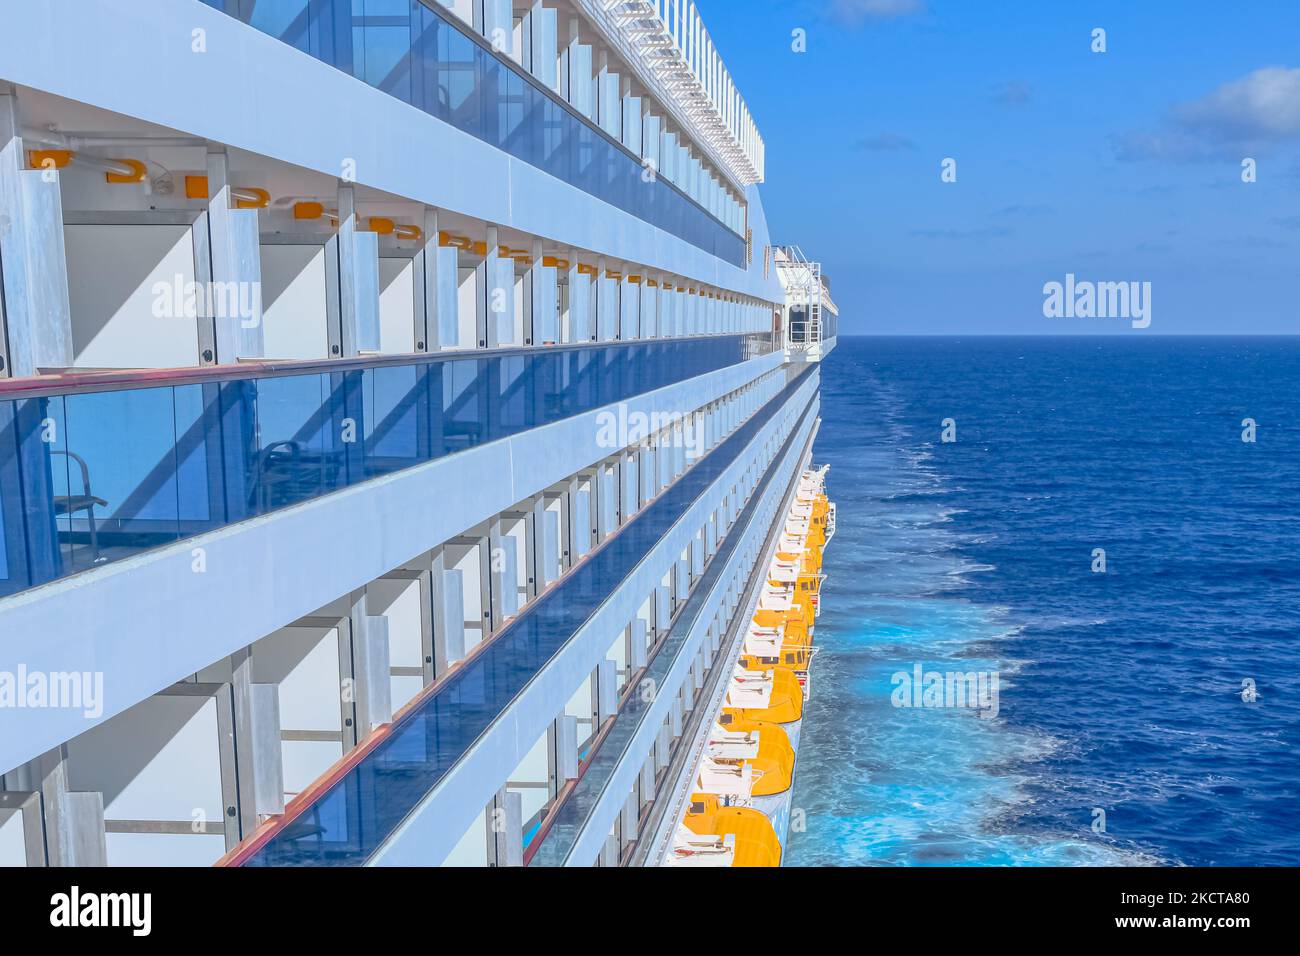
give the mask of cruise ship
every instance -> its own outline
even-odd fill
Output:
[[[0,866],[720,866],[780,865],[804,700],[815,688],[814,630],[835,510],[812,450],[819,426],[820,363],[835,346],[838,311],[818,261],[771,236],[760,200],[766,148],[756,123],[692,0],[5,0],[0,5]]]

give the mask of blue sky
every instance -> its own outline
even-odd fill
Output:
[[[767,179],[761,193],[776,242],[796,242],[825,265],[846,331],[880,334],[1167,334],[1300,333],[1300,3],[1295,0],[1122,0],[699,0],[701,11],[767,142]],[[1151,282],[1151,325],[1139,333],[1122,319],[1044,318],[1043,285],[1069,273],[1081,280]],[[941,183],[940,164],[955,158],[957,181]],[[1242,159],[1255,159],[1257,182],[1242,183]],[[1092,30],[1106,30],[1106,53],[1092,53]],[[806,30],[807,53],[792,51],[795,29]]]

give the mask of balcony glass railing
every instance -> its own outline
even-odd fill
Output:
[[[772,350],[771,337],[734,335],[550,348],[148,372],[80,373],[0,382],[0,596],[9,594],[266,513],[735,364]]]
[[[309,865],[356,866],[367,861],[419,803],[470,749],[539,672],[580,629],[646,555],[732,463],[748,452],[757,432],[783,408],[813,370],[807,368],[730,435],[510,623],[478,653],[436,686],[319,796],[236,856],[235,862],[258,866]]]
[[[646,177],[640,159],[509,60],[494,53],[484,41],[436,9],[436,0],[201,0],[206,3],[441,120],[690,243],[735,266],[746,268],[746,240],[662,177]]]

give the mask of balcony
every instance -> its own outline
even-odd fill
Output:
[[[645,177],[641,159],[512,62],[495,54],[487,43],[421,0],[382,3],[385,15],[353,18],[354,0],[282,0],[272,3],[249,0],[201,0],[203,2],[604,201],[655,226],[740,269],[747,268],[746,240],[662,177]]]
[[[0,597],[306,501],[773,352],[770,336],[735,336],[500,351],[139,372],[77,373],[0,382]]]

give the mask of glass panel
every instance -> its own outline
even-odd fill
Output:
[[[519,102],[519,127],[516,144],[507,147],[509,152],[532,165],[545,169],[543,144],[544,134],[543,125],[545,117],[544,103],[553,102],[548,95],[533,84],[511,71],[516,78],[520,89]]]
[[[62,422],[62,412],[50,411],[53,406],[62,407],[61,398],[0,402],[0,547],[4,552],[0,564],[0,595],[10,594],[62,574],[62,551],[57,541],[53,505],[53,471],[63,472],[61,483],[66,488],[66,460],[51,455],[52,444],[41,439],[50,437],[49,421],[56,412]]]
[[[474,446],[488,439],[486,421],[480,410],[480,398],[485,382],[480,379],[477,360],[460,360],[448,364],[442,368],[442,397],[439,418],[442,426],[441,443],[447,453]]]
[[[334,422],[328,398],[327,375],[308,375],[262,379],[256,385],[257,440],[253,459],[250,463],[253,485],[252,514],[260,514],[320,495],[327,486],[336,487],[345,464],[333,452],[331,433],[336,427],[341,430],[344,422]]]
[[[596,175],[598,168],[598,142],[601,138],[595,129],[584,123],[579,126],[576,132],[575,147],[575,173],[574,184],[585,191],[595,194],[597,187]]]
[[[220,459],[220,447],[212,444],[214,438],[219,432],[217,408],[209,408],[202,385],[187,385],[173,388],[176,443],[178,517],[182,536],[200,534],[224,523],[223,492],[221,472],[216,466]],[[216,389],[208,389],[215,400]]]
[[[428,402],[426,368],[411,366],[390,366],[367,370],[364,374],[364,431],[365,477],[374,477],[412,466],[428,460],[426,414]]]
[[[517,120],[512,121],[508,105],[518,96],[517,85],[512,95],[512,79],[517,84],[519,77],[506,68],[498,59],[475,44],[473,46],[479,98],[482,112],[479,136],[487,142],[504,150],[510,132]]]
[[[255,28],[305,52],[314,52],[309,43],[310,13],[310,0],[243,0],[240,18]]]
[[[498,389],[496,405],[500,410],[500,422],[505,434],[521,432],[535,426],[536,422],[532,407],[530,389],[532,360],[522,355],[503,360],[500,364],[496,384]]]
[[[440,60],[439,46],[441,33],[448,29],[434,13],[416,0],[412,0],[412,104],[445,122],[448,118],[446,98],[440,95],[438,68]]]
[[[174,391],[171,387],[142,389],[69,395],[64,398],[65,419],[62,429],[66,447],[52,445],[56,472],[54,508],[65,559],[71,569],[78,569],[179,539]]]
[[[562,106],[548,97],[542,97],[542,141],[540,163],[541,167],[550,174],[566,181],[572,181],[570,156],[572,124],[566,122],[567,115]]]
[[[446,103],[446,119],[457,127],[480,138],[486,138],[482,126],[481,107],[478,92],[480,81],[478,70],[480,48],[470,39],[455,29],[442,29],[439,34],[439,45],[444,51],[440,59],[439,70],[440,96]]]
[[[414,35],[412,31],[413,14],[418,26],[419,12],[411,10],[411,0],[353,0],[353,23],[354,47],[360,60],[357,76],[367,83],[406,102],[412,101],[411,86]]]

